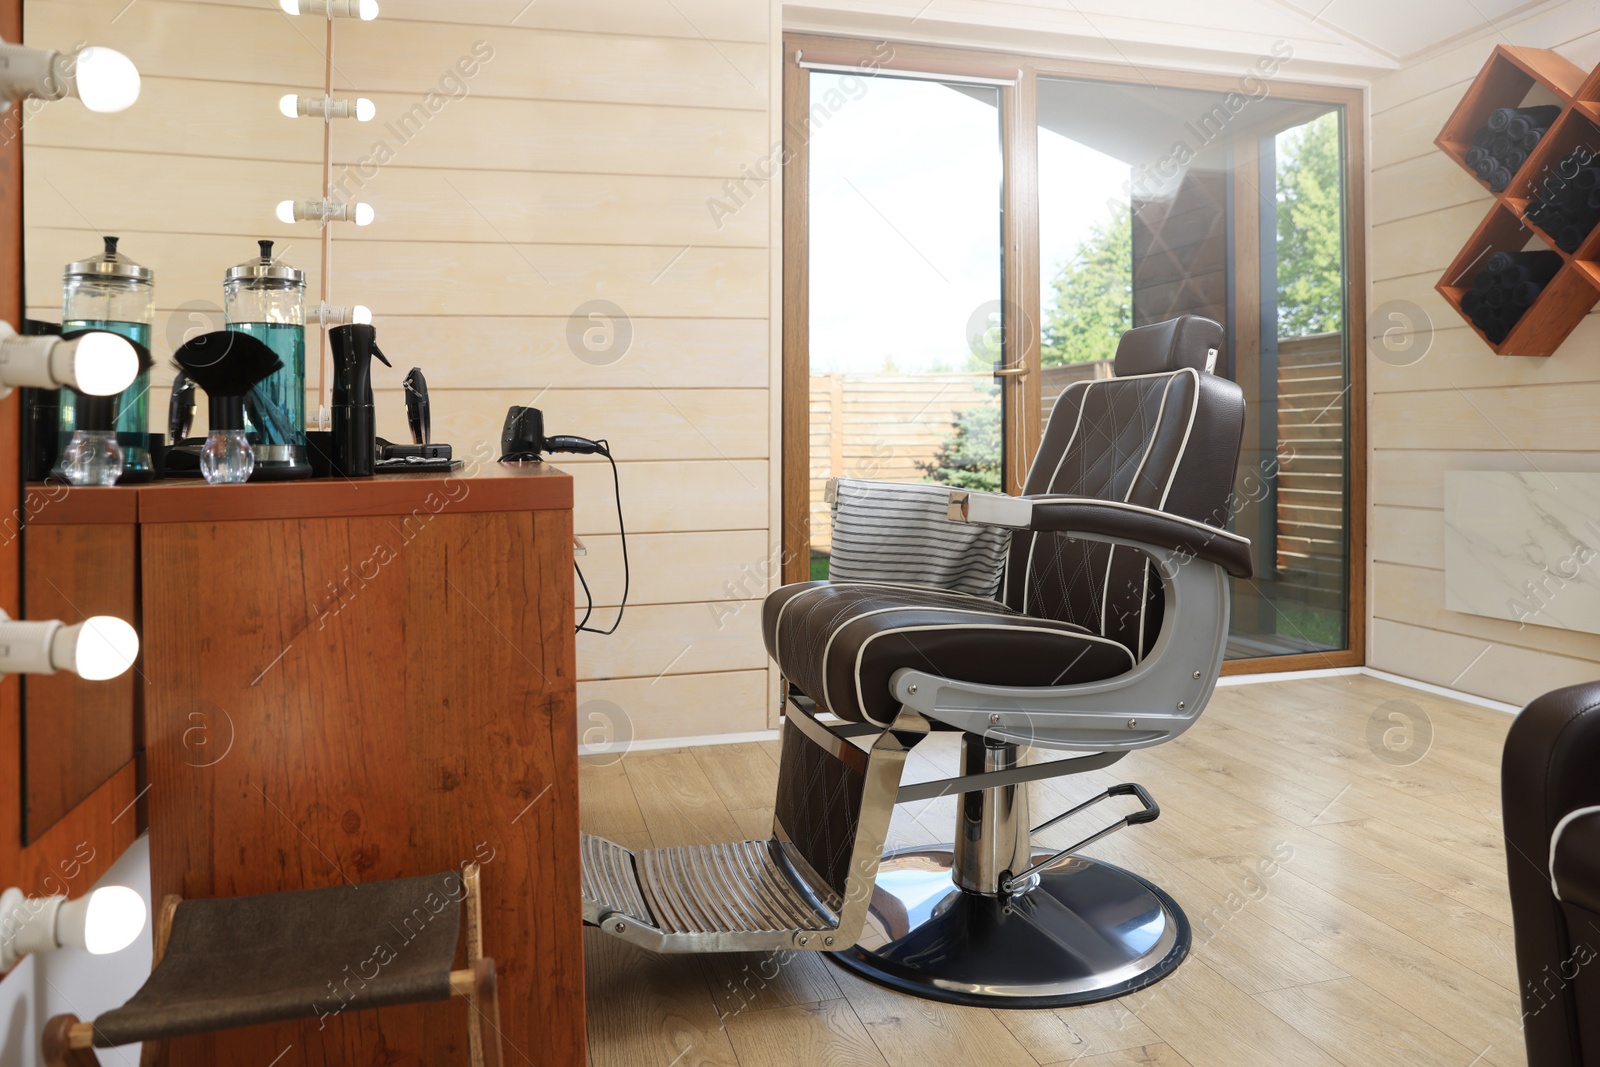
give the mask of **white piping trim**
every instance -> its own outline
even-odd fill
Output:
[[[1072,432],[1046,485],[1047,493],[1052,488],[1068,453],[1080,430],[1089,387],[1102,380],[1097,379],[1070,383],[1058,397],[1056,407],[1067,391],[1080,384],[1083,386],[1084,397],[1080,398],[1076,418]],[[1032,562],[1038,536],[1037,532],[1030,532],[1030,540],[1024,572],[1024,581],[1020,611],[1027,615],[1027,603],[1029,584],[1032,571]],[[1052,407],[1052,417],[1056,408]]]
[[[1583,816],[1600,812],[1600,806],[1592,806],[1573,810],[1565,815],[1557,824],[1552,834],[1550,846],[1549,871],[1552,891],[1556,900],[1561,901],[1562,899],[1555,877],[1554,867],[1556,851],[1562,834],[1570,823]]]
[[[877,615],[902,611],[942,611],[991,618],[1033,619],[1028,616],[1018,615],[1007,607],[1004,612],[982,611],[975,609],[945,607],[936,605],[921,605],[899,604],[860,613],[843,620],[830,632],[821,656],[822,690],[822,704],[832,710],[828,689],[828,673],[827,668],[832,645],[842,630],[857,622]],[[863,647],[872,640],[875,635],[870,635],[863,643]],[[1075,624],[1062,622],[1057,625],[1069,627]],[[1081,636],[1091,636],[1085,629]],[[1063,632],[1071,634],[1076,631],[1068,630]],[[858,674],[858,700],[860,699]],[[1007,629],[1012,627],[993,627]]]
[[[1034,504],[1062,503],[1124,509],[1154,516],[1184,525],[1198,532],[1230,539],[1243,545],[1249,545],[1249,539],[1227,530],[1168,512],[1126,502],[1089,497],[1059,495],[1031,498]]]
[[[1169,475],[1158,506],[1164,511],[1177,472],[1185,456],[1197,413],[1202,384],[1198,374],[1196,376],[1188,422],[1177,454],[1169,471]],[[1144,641],[1148,599],[1148,580],[1150,572],[1148,561],[1143,571],[1138,638],[1141,660]],[[1212,348],[1208,364],[1208,372],[1215,361],[1217,350]],[[1181,368],[1189,371],[1193,368]]]
[[[634,740],[627,745],[625,751],[629,752],[772,741],[781,739],[781,731],[777,730],[756,731]],[[593,745],[578,744],[578,753],[580,757],[592,755],[617,755],[617,747],[610,742]]]
[[[1153,451],[1172,387],[1178,375],[1173,372],[1164,385],[1157,414],[1156,425],[1151,432],[1144,454],[1123,498],[1123,502],[1128,502]],[[1105,580],[1103,588],[1101,631],[1103,636],[1106,629],[1106,614],[1109,604],[1109,592],[1112,564],[1117,546],[1111,545],[1108,551]],[[1144,600],[1140,601],[1139,646],[1141,650],[1144,619]],[[1143,581],[1147,584],[1148,572],[1148,566],[1143,570]],[[1171,477],[1169,472],[1169,487]],[[1181,450],[1178,459],[1182,456]]]
[[[861,665],[867,646],[876,638],[904,633],[953,629],[974,630],[982,629],[1001,630],[1012,632],[1031,632],[1080,638],[1095,643],[1101,643],[1120,650],[1130,658],[1130,670],[1138,664],[1130,651],[1119,642],[1089,633],[1077,633],[1036,626],[995,626],[951,624],[929,624],[920,626],[902,627],[878,632],[865,639],[859,648],[854,669],[858,707],[863,718],[875,725],[884,727],[888,725],[868,715],[861,682]]]

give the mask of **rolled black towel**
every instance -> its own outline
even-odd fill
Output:
[[[1536,147],[1546,132],[1546,127],[1533,127],[1522,139],[1520,146],[1523,150],[1531,152]]]
[[[1498,132],[1491,138],[1487,148],[1497,158],[1503,158],[1512,146],[1513,142],[1509,135],[1503,132]]]
[[[1534,107],[1502,108],[1492,111],[1488,117],[1487,127],[1496,132],[1506,131],[1511,128],[1514,119],[1522,119],[1527,125],[1520,131],[1525,133],[1527,128],[1542,126],[1548,127],[1560,113],[1561,109],[1560,105],[1539,105]]]
[[[1492,276],[1500,274],[1517,262],[1512,253],[1504,251],[1498,251],[1491,254],[1484,265],[1484,271]]]
[[[1526,281],[1508,290],[1509,305],[1513,308],[1525,309],[1533,303],[1542,291],[1542,287],[1530,281]]]
[[[1483,148],[1478,146],[1474,146],[1465,153],[1464,159],[1467,164],[1475,169],[1485,160],[1488,158],[1488,152]]]
[[[1513,176],[1511,170],[1503,166],[1496,166],[1487,181],[1492,192],[1497,193],[1503,192],[1509,185]]]
[[[1590,165],[1579,169],[1573,181],[1575,187],[1586,191],[1593,189],[1600,184],[1600,166]],[[1587,196],[1583,199],[1587,203]]]
[[[1522,265],[1514,263],[1495,275],[1497,284],[1506,289],[1513,289],[1524,283],[1532,281],[1531,273]]]
[[[1487,147],[1494,133],[1487,125],[1485,125],[1476,130],[1473,136],[1473,145],[1480,147]]]
[[[1507,167],[1513,171],[1520,169],[1527,159],[1529,153],[1520,147],[1513,147],[1503,156],[1503,161]]]
[[[1506,290],[1498,285],[1487,290],[1483,295],[1484,306],[1489,309],[1498,310],[1504,307],[1508,303]]]
[[[1562,227],[1555,235],[1557,247],[1570,254],[1575,253],[1582,243],[1587,233],[1580,225],[1570,224]]]

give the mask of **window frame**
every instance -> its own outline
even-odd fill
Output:
[[[1003,379],[1006,424],[1005,491],[1016,494],[1043,433],[1040,394],[1040,282],[1038,158],[1038,81],[1041,77],[1128,83],[1135,79],[1156,87],[1225,93],[1237,89],[1242,75],[1130,66],[1022,54],[841,36],[793,33],[783,38],[783,165],[781,451],[783,582],[809,580],[810,469],[809,422],[809,71],[803,62],[938,77],[977,77],[1001,80],[1000,110],[1004,187],[1002,206],[1002,300],[1009,314],[1004,339],[1006,368],[1018,372]],[[1223,675],[1363,666],[1367,633],[1367,482],[1366,385],[1367,315],[1366,228],[1366,94],[1364,89],[1273,78],[1273,95],[1342,108],[1346,201],[1345,261],[1346,419],[1347,648],[1339,650],[1228,660]],[[1238,288],[1231,310],[1237,323],[1260,323],[1260,295]]]

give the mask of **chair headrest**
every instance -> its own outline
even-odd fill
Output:
[[[1215,321],[1200,316],[1184,315],[1169,320],[1132,329],[1122,334],[1114,361],[1114,376],[1119,377],[1174,372],[1187,367],[1200,372],[1212,372],[1225,335],[1223,327]]]

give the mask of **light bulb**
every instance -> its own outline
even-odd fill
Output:
[[[139,638],[132,626],[124,620],[111,616],[94,616],[79,624],[63,627],[52,636],[50,658],[55,668],[70,670],[85,680],[100,681],[118,677],[131,667],[139,652]]]
[[[366,226],[370,224],[374,221],[375,215],[374,209],[369,204],[363,203],[355,204],[354,221],[357,226]]]
[[[141,80],[137,68],[125,55],[112,49],[91,45],[76,53],[74,78],[78,96],[89,110],[104,113],[120,112],[131,106],[140,96]]]
[[[356,324],[370,325],[372,321],[372,314],[368,307],[361,305],[355,305],[352,310],[352,320]]]
[[[280,97],[279,106],[280,113],[289,118],[298,118],[298,94],[290,93]]]
[[[277,219],[286,224],[292,224],[296,221],[294,212],[295,202],[291,199],[279,202],[276,207],[275,212]]]
[[[131,384],[139,373],[139,359],[132,345],[122,336],[97,330],[76,339],[76,347],[72,354],[71,384],[81,392],[91,395],[106,396],[119,394]]]
[[[376,116],[376,105],[368,98],[357,98],[355,109],[356,117],[359,122],[369,122]]]
[[[300,13],[300,7],[299,0],[279,0],[279,5],[283,12],[292,16],[298,16]]]
[[[361,20],[366,21],[374,20],[379,15],[379,6],[376,0],[360,0],[359,7],[359,16]]]
[[[102,886],[75,900],[69,900],[60,905],[56,915],[55,941],[62,947],[78,947],[98,955],[113,953],[128,947],[136,940],[144,928],[147,912],[143,898],[134,890],[125,886]]]

